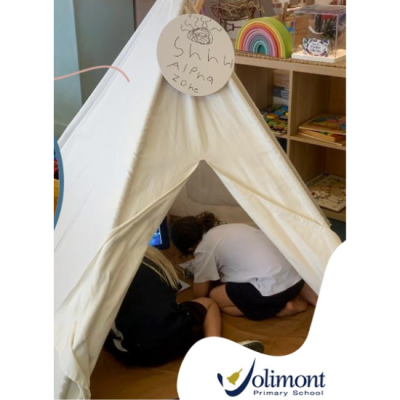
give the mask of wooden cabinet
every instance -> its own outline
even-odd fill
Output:
[[[298,136],[298,126],[320,113],[332,113],[346,116],[346,66],[344,62],[334,65],[323,65],[315,63],[306,63],[301,61],[276,59],[257,54],[248,55],[238,52],[236,56],[236,64],[235,69],[237,74],[258,108],[264,108],[273,103],[273,77],[275,69],[288,71],[289,77],[289,112],[288,131],[287,135],[277,135],[278,139],[292,163],[306,184],[322,172],[326,172],[346,178],[346,146],[341,147],[317,140],[303,138]],[[346,209],[338,213],[323,209],[328,217],[346,222]]]

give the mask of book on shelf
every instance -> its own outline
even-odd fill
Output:
[[[338,176],[327,173],[323,173],[306,184],[312,196],[316,201],[319,206],[334,211],[339,212],[346,207],[346,179]]]
[[[346,135],[346,117],[332,114],[321,114],[312,118],[300,126],[298,130],[305,131],[313,131],[331,133],[341,135]]]
[[[288,100],[289,100],[289,91],[287,88],[276,86],[274,86],[273,89],[273,97],[277,97],[281,99]],[[274,104],[276,104],[275,102]]]
[[[327,142],[340,146],[345,146],[346,142],[346,136],[334,133],[318,131],[307,130],[301,129],[303,130],[299,130],[298,135],[307,139],[315,139],[320,141]]]
[[[273,104],[289,105],[289,90],[283,87],[274,86],[273,89]]]

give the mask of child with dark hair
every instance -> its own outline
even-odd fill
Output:
[[[181,218],[173,223],[171,227],[171,239],[182,255],[189,255],[193,254],[194,248],[202,239],[204,234],[206,234],[210,229],[223,224],[213,213],[205,212],[196,216],[190,216]]]
[[[262,320],[275,316],[288,316],[307,310],[307,303],[315,305],[318,297],[312,290],[301,278],[292,266],[267,236],[260,230],[244,224],[224,224],[212,213],[206,212],[199,215],[181,218],[173,223],[171,227],[171,238],[173,243],[183,255],[194,255],[194,297],[201,297],[208,296],[216,302],[224,313],[236,316],[244,316],[253,320]],[[212,282],[221,280],[222,284],[212,289]]]

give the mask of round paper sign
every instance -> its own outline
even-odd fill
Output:
[[[195,96],[203,96],[211,94],[221,89],[229,80],[234,70],[234,50],[232,42],[225,30],[216,22],[208,17],[196,14],[186,14],[178,17],[170,22],[163,30],[158,41],[157,55],[162,74],[173,87],[181,92]]]

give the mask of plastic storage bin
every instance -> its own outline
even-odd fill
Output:
[[[293,53],[291,58],[313,61],[332,63],[343,61],[346,56],[346,6],[333,6],[313,5],[294,11]]]

